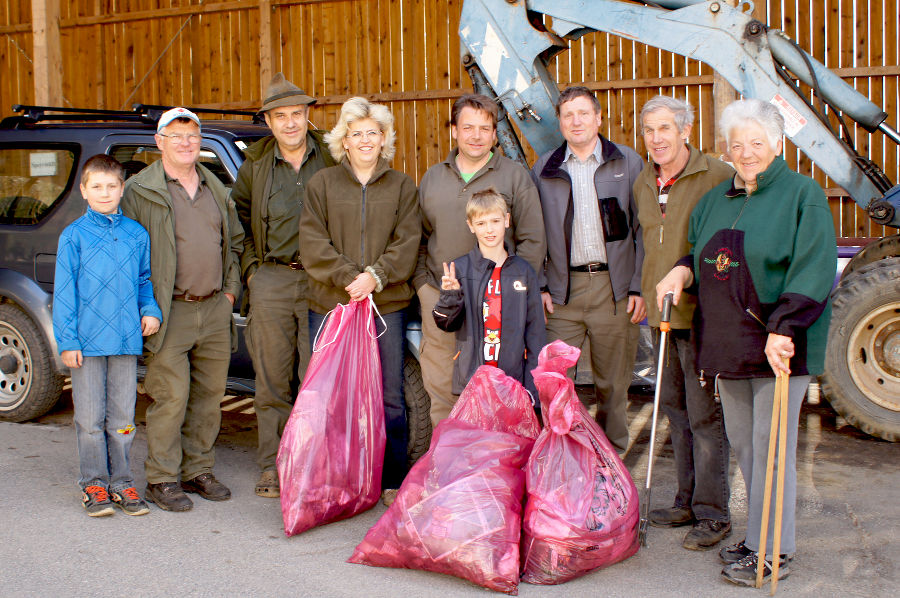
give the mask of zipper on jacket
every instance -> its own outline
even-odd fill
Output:
[[[118,234],[116,230],[117,223],[112,217],[106,216],[109,218],[110,228],[109,228],[113,246],[113,253],[116,263],[122,264],[123,263],[119,254]],[[120,332],[125,330],[125,326],[123,310],[119,307],[118,314],[120,337],[121,342],[120,351],[124,353],[126,342],[125,336]],[[115,276],[116,284],[116,290],[120,297],[128,295],[122,287],[122,276]]]
[[[747,194],[738,215],[737,216],[730,228],[732,230],[734,229],[748,203],[750,199],[750,193]]]
[[[361,209],[361,224],[360,247],[360,268],[364,269],[366,265],[365,261],[365,235],[366,199],[367,185],[361,185],[362,194]]]
[[[762,321],[760,317],[758,316],[749,308],[749,307],[745,309],[745,312],[749,315],[764,328],[766,328],[766,324]]]

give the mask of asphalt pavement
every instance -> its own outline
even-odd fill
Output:
[[[159,596],[422,597],[485,596],[487,591],[458,578],[421,571],[369,567],[345,563],[358,543],[386,509],[380,505],[351,519],[320,527],[291,538],[284,537],[279,500],[255,497],[255,417],[245,407],[226,412],[217,446],[216,476],[234,492],[231,500],[214,504],[191,494],[195,507],[187,513],[169,513],[152,506],[148,516],[89,518],[83,511],[77,486],[77,460],[70,395],[65,394],[58,407],[34,423],[0,423],[0,596]],[[798,551],[791,576],[779,582],[778,593],[784,596],[893,596],[900,580],[900,540],[897,533],[900,516],[900,445],[872,439],[845,425],[826,405],[803,407],[799,451]],[[735,586],[722,580],[716,552],[691,552],[679,546],[686,529],[649,529],[649,546],[625,561],[560,586],[519,585],[520,597],[759,596],[765,591]],[[633,395],[629,412],[634,443],[624,458],[641,492],[646,471],[651,396]],[[669,505],[674,489],[674,468],[664,420],[659,433],[654,473],[653,507]],[[746,495],[732,458],[732,508],[734,531],[729,543],[741,539],[746,521]],[[142,492],[146,441],[143,417],[146,401],[138,401],[138,434],[133,448],[132,467]]]

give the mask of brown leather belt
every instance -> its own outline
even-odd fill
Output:
[[[608,263],[603,263],[598,262],[577,266],[570,266],[569,270],[576,272],[595,273],[609,270]]]
[[[188,302],[202,302],[211,298],[217,295],[219,292],[218,290],[204,296],[200,296],[192,295],[189,293],[185,293],[173,295],[173,300],[178,300]]]
[[[287,267],[293,270],[306,270],[301,262],[296,262],[284,263],[279,261],[273,260],[269,260],[264,263],[270,263],[281,266]]]

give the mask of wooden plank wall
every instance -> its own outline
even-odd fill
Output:
[[[260,104],[260,5],[271,11],[271,67],[321,99],[312,117],[317,127],[332,127],[340,104],[352,95],[362,94],[389,105],[397,122],[398,150],[394,165],[418,179],[430,165],[444,158],[451,145],[448,125],[451,102],[472,87],[459,62],[458,26],[462,0],[60,0],[64,105],[121,109],[135,102],[255,108]],[[550,66],[558,83],[583,82],[596,91],[606,110],[605,135],[644,151],[636,121],[641,104],[658,92],[686,97],[698,109],[692,142],[708,151],[714,149],[712,70],[699,63],[611,35],[596,33],[580,38]],[[755,16],[788,34],[813,55],[886,110],[889,125],[899,129],[900,31],[900,0],[756,0]],[[0,0],[0,114],[7,115],[12,104],[33,102],[31,0]],[[788,143],[786,154],[790,166],[815,177],[832,194],[836,228],[842,236],[865,237],[883,234],[851,200],[844,198],[804,155]],[[899,148],[879,133],[870,135],[860,127],[851,127],[856,146],[884,168],[891,181],[900,181]]]

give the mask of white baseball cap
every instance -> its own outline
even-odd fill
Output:
[[[157,129],[158,134],[162,129],[173,121],[179,118],[186,118],[195,122],[200,127],[201,125],[200,120],[196,114],[185,108],[181,107],[177,107],[164,112],[161,116],[158,122]]]

